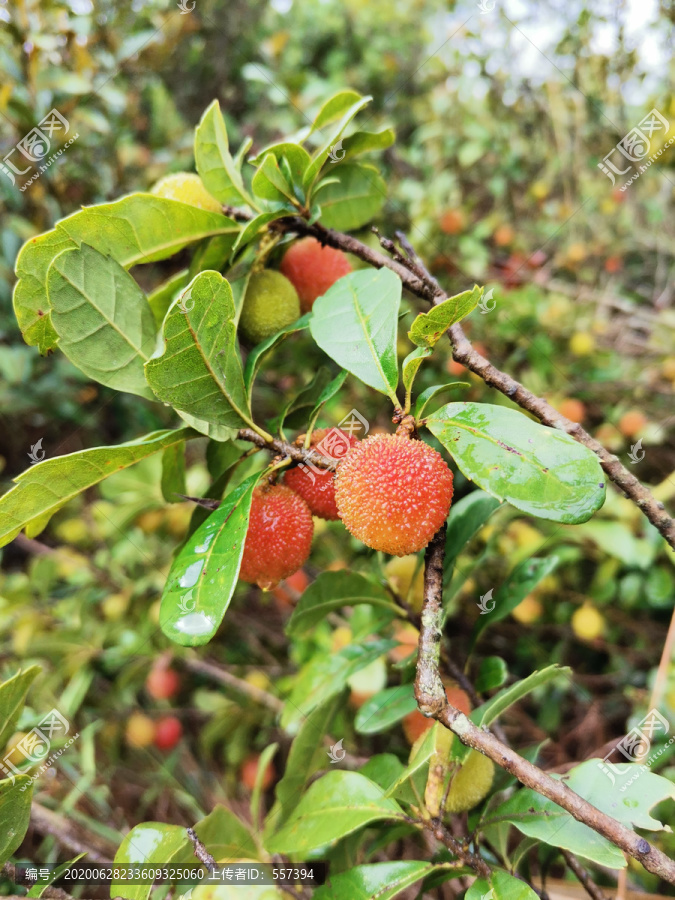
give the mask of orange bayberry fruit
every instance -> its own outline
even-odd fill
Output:
[[[356,444],[337,467],[335,496],[340,518],[351,533],[370,547],[397,556],[404,556],[418,551],[427,545],[448,516],[453,494],[453,475],[439,453],[422,441],[409,439],[403,436],[378,434]]]
[[[250,755],[242,764],[240,770],[240,778],[242,782],[248,790],[253,790],[258,776],[260,757],[259,755]],[[262,789],[267,790],[271,785],[275,778],[275,770],[271,761],[268,764],[262,777]]]
[[[566,398],[559,403],[558,410],[562,415],[574,423],[582,423],[586,415],[586,409],[583,402],[575,398]]]
[[[342,251],[323,245],[313,237],[307,237],[294,243],[285,254],[280,265],[281,272],[293,285],[299,297],[303,313],[310,311],[315,300],[326,292],[338,279],[352,271],[349,261]]]
[[[424,716],[419,710],[415,710],[404,717],[402,724],[404,733],[408,742],[412,745],[416,742],[419,737],[433,726],[435,719]],[[446,694],[449,704],[468,716],[471,712],[471,703],[467,694],[460,688],[456,686],[450,686],[446,688]]]
[[[155,664],[150,671],[146,680],[146,689],[152,698],[158,700],[165,699],[169,699],[175,695],[180,689],[180,678],[176,671],[165,665],[160,662]]]
[[[239,576],[242,581],[258,584],[264,590],[271,588],[300,569],[309,557],[313,532],[312,514],[304,500],[287,486],[264,484],[256,487],[253,496],[247,534],[242,557]]]
[[[313,515],[328,520],[337,520],[339,516],[335,500],[335,477],[333,472],[312,467],[303,466],[288,470],[284,477],[284,483],[302,497],[308,505]],[[344,456],[347,450],[358,442],[355,437],[346,435],[338,429],[318,429],[312,433],[311,446],[316,448],[323,455],[335,458]],[[338,437],[337,446],[335,441],[329,443],[324,440],[327,435]]]
[[[633,409],[623,414],[618,423],[618,430],[626,437],[632,438],[637,435],[647,424],[647,420],[643,413],[639,410]]]

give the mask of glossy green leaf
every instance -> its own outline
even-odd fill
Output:
[[[319,131],[343,116],[347,112],[357,104],[361,103],[363,99],[362,95],[352,89],[346,89],[338,92],[325,101],[319,110],[312,123],[310,134]]]
[[[333,155],[342,161],[346,161],[364,153],[373,151],[386,149],[394,143],[395,137],[395,131],[389,127],[379,132],[370,132],[358,131],[341,141],[341,150],[335,150]]]
[[[273,853],[293,854],[296,858],[314,849],[338,840],[367,824],[377,821],[403,819],[403,811],[393,799],[385,797],[383,789],[359,773],[340,770],[329,772],[312,784],[293,812],[290,818],[268,842],[267,849]]]
[[[480,726],[488,726],[503,714],[507,709],[537,688],[554,680],[561,676],[570,677],[571,669],[555,664],[535,672],[526,678],[512,685],[505,688],[485,703],[473,711],[470,716],[471,721]]]
[[[180,551],[170,570],[162,597],[160,611],[160,624],[165,635],[177,643],[186,646],[195,646],[207,643],[215,634],[229,605],[237,580],[248,524],[252,495],[261,474],[256,473],[245,480],[225,497],[219,506],[197,530]]]
[[[467,893],[465,900],[537,900],[538,895],[528,884],[503,870],[493,869],[489,882],[482,878],[476,879]]]
[[[236,164],[230,153],[227,131],[218,100],[214,100],[205,111],[195,131],[194,149],[196,168],[207,190],[224,205],[246,205],[255,206],[244,185],[240,165]]]
[[[671,780],[649,770],[650,762],[621,765],[606,764],[598,759],[590,759],[571,769],[565,777],[568,786],[586,799],[593,805],[628,827],[654,831],[670,830],[670,815],[664,824],[650,814],[654,807],[667,800],[675,800],[675,786]],[[667,727],[661,724],[658,729],[667,734]],[[657,754],[653,750],[648,760],[653,760]]]
[[[399,405],[395,393],[398,382],[398,370],[396,352],[396,328],[402,288],[400,279],[391,270],[385,268],[378,270],[361,270],[343,276],[322,296],[317,299],[313,307],[310,328],[312,335],[319,346],[340,365],[365,383],[390,397],[395,405]]]
[[[182,502],[186,493],[186,474],[185,449],[183,444],[175,444],[163,450],[162,459],[161,487],[162,495],[167,502],[172,503]]]
[[[265,157],[255,173],[252,182],[252,190],[257,197],[268,201],[284,203],[296,200],[292,185],[281,170],[278,162],[275,156],[269,152]]]
[[[411,341],[417,346],[433,348],[450,326],[464,318],[476,307],[483,293],[484,289],[476,285],[473,289],[465,291],[447,299],[427,312],[419,314],[413,322],[408,335]]]
[[[320,393],[312,410],[308,422],[308,428],[313,428],[325,404],[336,395],[343,385],[348,373],[343,370],[335,378],[330,381]]]
[[[246,223],[242,229],[232,249],[234,253],[251,242],[270,222],[287,215],[295,214],[296,210],[288,204],[284,205],[280,205],[275,211],[268,211],[261,213]]]
[[[339,168],[339,181],[328,183],[317,192],[317,199],[321,208],[320,221],[325,227],[343,231],[351,231],[363,227],[375,217],[385,202],[387,195],[387,186],[376,168],[366,163],[340,163]]]
[[[109,387],[154,399],[146,382],[143,365],[154,352],[157,334],[153,315],[143,291],[119,263],[83,243],[80,248],[62,251],[53,261],[46,276],[52,324],[59,338],[59,347],[73,364],[89,377]]]
[[[538,424],[517,411],[489,404],[464,402],[445,405],[426,420],[427,426],[449,452],[465,476],[498,499],[507,501],[517,508],[535,516],[565,523],[575,523],[587,521],[604,502],[606,490],[606,480],[596,455],[564,432]]]
[[[418,347],[406,356],[402,364],[402,379],[404,387],[406,391],[406,396],[409,396],[417,373],[423,361],[431,355],[432,351],[430,348]]]
[[[359,574],[345,571],[322,572],[313,583],[304,591],[295,608],[286,628],[287,633],[292,636],[304,634],[325,618],[328,614],[345,606],[351,606],[364,603],[397,611],[390,596],[381,585]]]
[[[428,764],[435,750],[438,733],[444,726],[436,722],[425,733],[421,741],[417,746],[413,757],[409,760],[408,764],[386,791],[387,796],[396,796],[400,794],[405,785],[409,781]]]
[[[496,509],[500,506],[500,501],[480,490],[475,490],[452,505],[447,525],[445,560],[445,567],[446,575],[451,576],[455,561],[466,545],[484,525]]]
[[[325,118],[327,114],[322,111],[315,121],[323,121],[322,129],[330,121],[335,121],[337,117],[335,113],[341,116],[332,129],[326,129],[324,133],[327,137],[324,143],[314,154],[303,179],[303,187],[309,195],[318,177],[321,170],[332,152],[339,158],[339,142],[345,130],[351,121],[371,100],[371,96],[363,97],[354,93],[353,102],[345,106],[349,98],[345,97],[339,101],[336,96],[329,119]],[[339,107],[341,113],[336,113]]]
[[[221,805],[216,805],[209,815],[195,825],[195,832],[211,854],[218,862],[234,862],[243,858],[252,859],[259,859],[259,850],[255,837],[247,825],[231,810]]]
[[[306,171],[310,163],[310,157],[308,152],[300,144],[292,142],[285,141],[275,143],[264,148],[252,161],[255,165],[260,165],[268,154],[272,154],[279,163],[283,158],[287,161],[293,180],[294,184],[301,185]]]
[[[60,221],[54,230],[32,239],[24,245],[16,260],[17,282],[14,293],[14,308],[25,342],[40,347],[40,352],[45,353],[56,346],[57,336],[51,323],[46,283],[48,269],[54,258],[64,250],[77,248],[84,242],[106,256],[110,256],[125,268],[167,258],[192,243],[212,235],[228,234],[233,244],[242,226],[223,215],[180,202],[144,193],[135,193],[108,204],[85,208]]]
[[[495,656],[491,656],[482,660],[475,683],[475,688],[478,693],[484,693],[499,687],[504,684],[508,676],[508,669],[506,663],[501,657]]]
[[[180,411],[214,425],[238,428],[251,424],[250,406],[244,383],[234,321],[235,309],[230,284],[218,272],[203,272],[196,277],[183,295],[170,308],[163,325],[163,342],[145,367],[148,383],[158,397]]]
[[[264,748],[258,759],[258,765],[250,802],[250,808],[251,820],[257,828],[262,824],[263,814],[262,806],[263,784],[268,768],[271,764],[279,745],[276,742]]]
[[[281,722],[282,727],[291,733],[295,733],[302,721],[311,711],[331,697],[341,692],[351,676],[385,654],[396,645],[393,641],[380,639],[368,641],[362,644],[351,644],[335,653],[315,657],[301,669],[282,715]]]
[[[254,380],[261,365],[266,356],[282,341],[289,335],[308,328],[311,314],[307,313],[257,345],[249,352],[244,372],[244,383],[250,401]]]
[[[157,328],[160,328],[167,311],[178,294],[186,287],[190,280],[188,269],[183,269],[169,278],[156,289],[147,296],[147,302],[151,309]]]
[[[19,775],[14,777],[14,781],[8,779],[0,781],[0,868],[4,865],[21,844],[28,829],[30,818],[30,813],[33,788],[30,778],[26,775]]]
[[[94,448],[51,459],[47,459],[31,467],[16,478],[16,486],[0,498],[0,546],[4,546],[32,522],[46,519],[80,493],[109,476],[171,445],[183,442],[198,435],[190,429],[156,431],[144,437],[115,446]]]
[[[315,760],[320,753],[323,764],[329,764],[328,755],[322,743],[322,739],[333,721],[340,703],[340,697],[333,696],[313,710],[302,724],[291,745],[283,776],[275,787],[276,801],[265,822],[265,840],[286,821],[300,800],[305,785],[317,767]]]
[[[416,419],[421,419],[429,403],[442,393],[448,392],[454,389],[465,388],[471,387],[468,382],[454,382],[442,385],[434,385],[424,390],[417,398],[413,408],[413,414]],[[423,353],[425,348],[418,348]]]
[[[75,857],[57,866],[51,870],[47,878],[38,882],[31,887],[26,896],[30,898],[40,898],[44,893],[48,887],[56,881],[73,865],[85,856],[87,852],[82,852]]]
[[[330,877],[327,883],[316,890],[313,895],[313,900],[390,900],[415,883],[439,868],[432,863],[406,860],[362,865]]]
[[[39,666],[32,666],[18,673],[6,681],[0,684],[0,750],[4,748],[7,742],[16,729],[16,725],[22,711],[29,688],[41,670]]]
[[[183,855],[189,842],[184,827],[156,822],[148,822],[135,826],[126,836],[115,854],[114,863],[121,865],[170,865]],[[127,900],[148,900],[153,884],[133,884],[125,882],[113,883],[110,888],[112,897],[123,897]]]
[[[356,731],[362,734],[368,734],[379,733],[387,730],[417,708],[412,683],[386,688],[368,699],[359,709],[355,718],[355,725]]]
[[[497,590],[493,598],[493,603],[489,603],[486,608],[492,607],[489,611],[481,614],[478,618],[474,627],[470,644],[472,649],[483,630],[508,616],[536,587],[542,580],[554,571],[558,563],[558,557],[552,556],[544,558],[530,557],[515,567],[506,580]]]

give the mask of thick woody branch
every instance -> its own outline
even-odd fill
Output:
[[[238,439],[251,442],[260,448],[265,449],[298,463],[310,463],[315,466],[332,471],[336,469],[338,460],[326,457],[318,453],[312,448],[304,448],[279,439],[273,439],[269,441],[252,429],[245,428],[238,431]]]
[[[675,521],[666,511],[664,507],[614,455],[610,453],[578,424],[564,417],[545,401],[528,390],[515,379],[498,369],[475,350],[459,324],[455,324],[448,332],[452,346],[453,358],[483,379],[485,383],[506,395],[521,407],[534,415],[544,424],[562,430],[596,454],[605,473],[643,513],[675,550]],[[271,223],[270,228],[278,232],[313,236],[326,245],[351,253],[375,268],[389,267],[400,277],[405,288],[419,298],[436,305],[447,299],[447,295],[423,264],[407,240],[401,234],[397,234],[407,256],[398,252],[392,242],[385,238],[380,239],[387,250],[393,253],[394,257],[386,256],[351,236],[322,226],[318,223],[310,225],[300,217],[287,217]]]
[[[587,872],[580,864],[574,855],[568,851],[563,849],[561,852],[568,866],[578,879],[592,900],[607,900],[606,896],[599,886],[592,880]]]
[[[549,799],[640,862],[647,870],[675,885],[675,862],[633,831],[599,810],[567,786],[564,781],[552,778],[497,739],[492,733],[473,724],[468,717],[449,704],[438,670],[438,646],[441,629],[442,605],[442,571],[446,530],[442,528],[434,537],[426,552],[424,604],[420,634],[415,693],[419,708],[425,714],[436,719],[455,734],[463,744],[484,754],[523,784]]]

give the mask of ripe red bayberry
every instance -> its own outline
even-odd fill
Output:
[[[174,716],[167,716],[157,720],[155,731],[154,742],[156,749],[167,751],[173,749],[182,737],[183,731],[180,721]]]
[[[449,512],[453,493],[453,475],[440,454],[422,441],[409,439],[403,436],[378,434],[358,443],[339,465],[336,478],[336,502],[340,516],[349,532],[372,548],[398,557],[414,553],[426,546],[445,520]]]
[[[313,532],[313,522],[310,510],[304,500],[286,485],[272,485],[266,483],[257,487],[254,491],[248,528],[239,576],[242,581],[258,584],[264,590],[270,589],[302,567],[309,556]]]
[[[338,279],[352,271],[349,261],[342,251],[324,246],[316,238],[308,237],[294,243],[285,254],[280,265],[280,270],[293,285],[299,296],[303,313],[310,311],[316,298],[324,294]]]
[[[305,500],[313,515],[328,520],[337,520],[339,516],[335,500],[335,478],[333,472],[303,465],[288,470],[284,477],[284,482]],[[336,427],[332,429],[318,429],[312,433],[311,446],[323,455],[339,459],[343,458],[348,450],[358,442],[355,437],[347,435]]]
[[[169,699],[177,693],[180,687],[180,679],[176,671],[161,663],[154,665],[148,675],[146,682],[146,690],[153,699]]]

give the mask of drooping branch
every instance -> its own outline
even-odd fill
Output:
[[[473,348],[460,325],[455,323],[448,332],[452,347],[453,358],[483,379],[485,383],[504,394],[544,424],[562,430],[596,454],[605,473],[630,500],[634,502],[670,545],[675,550],[675,521],[651,493],[619,460],[615,455],[610,453],[578,424],[564,417],[542,398],[534,394],[512,377],[498,369]],[[387,256],[368,246],[352,236],[322,226],[318,223],[310,225],[300,217],[287,217],[269,224],[272,230],[316,237],[324,244],[354,255],[375,268],[387,267],[397,273],[406,289],[419,298],[436,305],[447,299],[447,295],[426,268],[405,238],[402,244],[407,256],[398,252],[391,240],[380,238],[385,247],[394,256]],[[234,211],[238,218],[245,218],[241,214]]]
[[[492,733],[477,726],[465,715],[448,702],[438,669],[438,646],[441,632],[442,612],[442,573],[445,543],[445,525],[435,536],[427,549],[425,563],[424,604],[420,631],[415,693],[419,708],[424,714],[437,720],[454,733],[462,743],[482,753],[522,783],[558,805],[572,816],[598,833],[637,860],[649,871],[675,885],[675,862],[633,831],[595,807],[568,787],[563,781],[552,778],[504,744]]]

